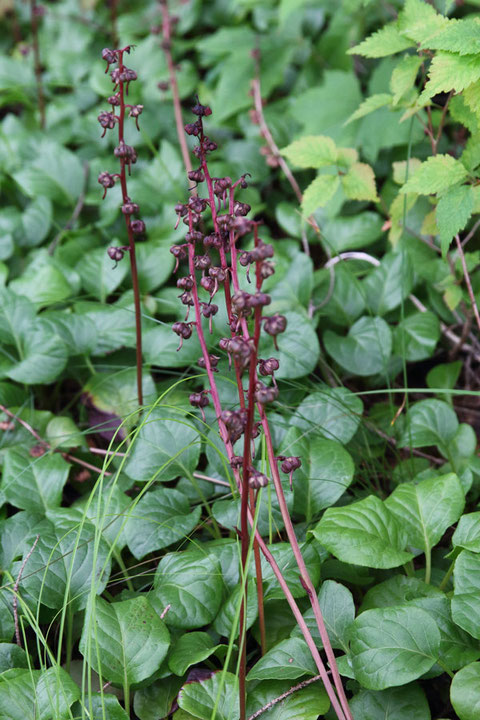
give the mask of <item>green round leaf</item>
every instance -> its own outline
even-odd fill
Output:
[[[384,320],[378,317],[374,318],[363,317],[350,328],[347,337],[342,337],[329,330],[324,333],[324,344],[329,355],[344,369],[356,375],[367,376],[383,372],[387,369],[392,347],[392,337],[390,328]]]
[[[85,659],[101,677],[115,683],[137,683],[152,675],[160,666],[167,653],[170,642],[169,632],[164,623],[153,609],[145,596],[139,596],[122,602],[109,603],[101,598],[95,598],[87,608],[82,636],[80,643],[80,650]]]
[[[356,720],[407,720],[431,720],[430,709],[424,693],[419,685],[412,683],[412,684],[380,691],[362,690],[350,700],[350,707]]]
[[[480,712],[480,662],[475,662],[461,669],[454,677],[451,686],[450,695],[452,704],[460,720],[477,720]]]
[[[366,611],[355,620],[351,633],[351,660],[356,679],[366,688],[372,690],[380,690],[390,687],[403,685],[416,679],[429,670],[438,659],[440,646],[440,633],[435,622],[426,611],[413,607],[394,607]]]

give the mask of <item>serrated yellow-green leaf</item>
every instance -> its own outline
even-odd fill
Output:
[[[480,213],[480,186],[473,186],[472,189],[473,205],[472,214],[476,214]]]
[[[413,45],[411,41],[400,34],[397,23],[393,22],[385,26],[371,35],[362,42],[349,50],[348,54],[356,54],[371,58],[376,58],[385,57],[399,52]]]
[[[480,79],[467,87],[463,93],[463,97],[467,106],[474,112],[477,117],[480,117]]]
[[[467,171],[461,162],[449,155],[437,155],[429,158],[424,162],[417,169],[402,188],[400,192],[405,193],[413,192],[420,194],[427,195],[441,192],[452,186],[461,182],[467,177]]]
[[[416,43],[424,42],[442,31],[447,26],[449,21],[445,16],[438,14],[434,8],[423,0],[406,0],[404,8],[400,13],[398,19],[398,28],[401,35],[408,38]]]
[[[480,136],[478,132],[468,138],[461,157],[462,162],[469,172],[473,172],[480,164]],[[480,206],[479,209],[475,211],[480,213]]]
[[[337,148],[337,165],[346,167],[350,167],[354,163],[358,161],[358,152],[353,148]]]
[[[462,94],[453,96],[450,100],[448,108],[449,114],[454,121],[463,125],[473,134],[477,134],[479,123],[479,117],[466,102],[465,94],[469,89],[468,87]],[[473,84],[472,88],[477,84]]]
[[[443,29],[432,37],[428,39],[423,40],[421,44],[423,48],[442,50],[459,53],[460,55],[480,53],[480,21],[476,18],[466,18],[464,19],[450,19]]]
[[[472,187],[468,185],[460,185],[451,188],[439,199],[436,210],[436,220],[440,235],[442,255],[445,257],[450,243],[456,234],[460,232],[466,225],[472,213],[473,207],[473,200]]]
[[[397,104],[408,91],[413,89],[418,71],[424,59],[416,55],[405,55],[393,71],[390,82],[390,89],[393,94],[393,105]]]
[[[306,168],[318,168],[330,165],[335,164],[337,157],[337,150],[336,145],[332,138],[320,135],[318,136],[307,136],[295,141],[281,150],[281,153],[293,164],[299,167]]]
[[[443,52],[438,52],[433,59],[430,66],[428,75],[429,79],[420,98],[421,103],[426,101],[438,93],[451,91],[460,92],[480,79],[480,55],[465,55],[461,56],[453,53]]]
[[[307,188],[303,196],[302,207],[302,212],[307,216],[311,215],[315,210],[326,205],[333,196],[338,188],[340,182],[337,174],[333,175],[319,175]]]
[[[348,119],[345,124],[346,125],[373,112],[378,109],[392,103],[392,95],[385,93],[379,93],[371,96],[365,99],[359,107]]]
[[[393,163],[393,178],[396,183],[403,185],[413,174],[420,166],[422,164],[420,160],[412,157],[407,161],[398,161]]]
[[[377,201],[378,199],[375,182],[375,178],[373,170],[370,166],[364,163],[356,163],[351,166],[349,170],[341,179],[345,195],[350,199],[368,201]]]

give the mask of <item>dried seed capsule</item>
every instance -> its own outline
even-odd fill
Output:
[[[99,174],[98,179],[98,183],[100,184],[105,188],[110,188],[114,186],[115,184],[115,177],[109,173],[105,171],[104,171]]]
[[[273,265],[271,263],[267,262],[262,262],[261,266],[260,267],[260,272],[262,279],[266,279],[275,273],[275,269]]]
[[[198,101],[192,109],[191,108],[192,113],[200,117],[212,115],[212,110],[207,106],[201,105]]]
[[[113,106],[116,107],[116,106],[120,106],[121,102],[120,98],[118,93],[114,94],[108,98],[108,103]]]
[[[205,236],[203,240],[204,247],[210,247],[215,249],[219,249],[223,244],[221,237],[218,233],[212,233],[212,234]]]
[[[187,175],[189,180],[190,180],[197,183],[204,182],[205,178],[203,171],[201,168],[199,168],[196,170],[189,171]]]
[[[182,347],[184,339],[190,338],[192,334],[192,329],[191,324],[184,322],[177,322],[173,324],[172,329],[180,338],[180,342],[177,348],[177,353]]]
[[[131,215],[135,213],[138,213],[139,209],[139,205],[129,200],[128,201],[124,203],[121,207],[122,213],[125,215]]]
[[[210,294],[214,293],[216,287],[216,283],[214,279],[210,277],[206,276],[205,276],[201,278],[200,283],[203,288]]]
[[[263,473],[259,472],[253,468],[250,468],[249,475],[249,485],[251,488],[258,489],[267,486],[269,481],[267,476]]]
[[[233,455],[230,461],[231,468],[233,469],[237,469],[243,466],[243,457]]]
[[[274,373],[279,367],[279,361],[275,358],[272,357],[265,360],[261,359],[258,360],[259,370],[259,374],[263,376],[267,376],[272,375],[272,377]]]
[[[201,126],[196,122],[194,123],[185,124],[184,129],[187,135],[192,136],[197,136],[200,134],[201,130]]]
[[[209,268],[211,264],[211,260],[209,256],[207,255],[197,255],[195,256],[194,257],[194,265],[196,269],[201,270],[205,270]]]
[[[243,217],[247,215],[250,211],[251,210],[251,206],[245,203],[239,202],[238,201],[234,203],[233,214],[238,217],[239,216]]]
[[[293,475],[294,471],[301,467],[302,463],[300,457],[289,457],[278,458],[283,460],[281,467],[282,472],[289,474],[289,479],[290,489],[292,489]]]
[[[124,256],[124,252],[123,248],[116,246],[112,246],[107,249],[108,256],[117,263],[121,260],[122,260]]]
[[[204,236],[201,232],[196,230],[192,230],[192,231],[187,232],[185,236],[185,240],[189,243],[193,243],[200,242],[202,241]]]
[[[278,314],[268,317],[262,319],[264,323],[264,329],[266,333],[270,335],[274,338],[274,343],[277,350],[278,348],[276,338],[277,335],[284,332],[287,325],[287,321],[285,317]]]
[[[209,353],[209,357],[210,365],[213,370],[216,370],[216,368],[220,359],[219,357]],[[206,364],[205,360],[202,356],[198,361],[197,363],[199,367],[204,369],[206,368]]]
[[[199,214],[205,211],[208,203],[206,199],[195,197],[191,197],[188,202],[188,206],[194,213]]]
[[[274,386],[273,387],[269,387],[260,382],[256,384],[254,398],[255,396],[255,401],[262,405],[268,404],[276,400],[278,396],[278,388]]]
[[[187,290],[191,290],[192,289],[194,284],[193,281],[192,277],[189,275],[178,279],[176,284],[179,289]]]
[[[101,53],[102,57],[107,63],[108,65],[112,64],[116,62],[117,56],[116,51],[108,48],[104,48]]]
[[[131,225],[130,226],[134,234],[140,234],[144,232],[145,232],[146,227],[145,226],[145,222],[139,219],[135,219],[131,221]]]

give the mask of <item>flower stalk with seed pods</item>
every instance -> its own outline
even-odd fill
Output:
[[[101,172],[97,180],[104,189],[103,199],[109,189],[119,180],[121,188],[122,200],[121,210],[125,220],[129,246],[117,247],[109,247],[108,255],[117,263],[123,258],[124,252],[128,250],[130,259],[135,311],[136,341],[137,392],[139,406],[143,405],[142,374],[142,341],[140,296],[135,245],[135,238],[145,232],[145,223],[138,218],[139,206],[128,196],[127,181],[127,169],[130,176],[131,166],[138,159],[135,149],[125,143],[125,120],[127,116],[134,119],[138,131],[139,130],[138,119],[143,109],[143,105],[132,105],[126,103],[130,83],[137,79],[137,73],[124,65],[124,55],[130,53],[132,46],[127,46],[121,49],[111,49],[105,48],[102,52],[102,57],[107,63],[106,73],[112,65],[116,66],[110,73],[114,88],[113,93],[108,99],[112,111],[102,111],[98,116],[98,120],[103,130],[102,138],[107,131],[116,129],[118,134],[118,144],[114,150],[114,156],[119,160],[120,172],[112,174],[105,171]],[[181,334],[182,339],[186,336]]]
[[[201,411],[211,401],[219,430],[241,499],[240,526],[242,577],[246,579],[249,542],[249,526],[254,528],[254,552],[262,646],[262,651],[265,646],[260,550],[270,564],[301,629],[325,686],[338,720],[353,720],[350,711],[318,602],[317,594],[307,570],[288,510],[278,465],[280,459],[275,453],[267,413],[268,406],[276,401],[279,391],[274,375],[280,366],[278,358],[259,358],[259,343],[262,330],[272,337],[276,349],[287,324],[286,318],[278,314],[268,314],[269,296],[262,291],[263,282],[275,271],[272,262],[273,248],[259,238],[259,224],[246,218],[251,207],[235,198],[237,189],[247,187],[246,174],[236,181],[229,178],[211,178],[207,158],[218,146],[204,134],[203,119],[211,114],[211,109],[198,103],[192,109],[197,119],[185,126],[186,133],[199,141],[192,151],[200,163],[195,173],[195,182],[206,185],[207,198],[191,197],[187,203],[174,207],[179,220],[186,225],[185,241],[170,248],[177,261],[176,272],[183,261],[188,261],[187,274],[176,282],[182,290],[181,302],[195,313],[194,322],[188,323],[176,323],[173,329],[185,342],[195,331],[203,354],[197,364],[206,371],[209,386],[207,391],[192,393],[190,403]],[[258,493],[269,481],[273,484],[290,544],[300,571],[301,582],[310,600],[333,678],[332,683],[311,634],[276,562],[253,522]],[[207,320],[210,332],[217,319],[219,289],[223,289],[227,318],[218,347],[226,354],[235,374],[238,391],[238,408],[222,408],[215,375],[220,358],[207,345]],[[246,632],[246,585],[241,604],[239,650],[240,720],[245,720]],[[254,441],[261,429],[267,451],[268,468],[254,468]],[[252,292],[246,292],[240,287],[239,272],[255,267]],[[292,482],[293,473],[301,466],[300,458],[282,458],[282,470]],[[253,248],[247,251],[239,248],[243,236],[253,232]],[[210,221],[213,228],[206,230]],[[211,303],[214,295],[217,305]]]

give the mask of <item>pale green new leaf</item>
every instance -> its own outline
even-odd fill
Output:
[[[359,107],[349,118],[346,124],[348,124],[371,113],[378,109],[392,103],[392,96],[387,93],[379,93],[366,98]]]
[[[422,57],[415,55],[405,55],[393,70],[390,82],[390,89],[393,95],[393,105],[398,104],[405,94],[414,88],[416,78],[420,67],[422,63]]]
[[[340,182],[338,175],[333,175],[320,175],[308,186],[303,195],[302,206],[302,212],[308,217],[319,208],[325,206],[332,198],[339,186]]]
[[[461,162],[457,160],[450,155],[442,155],[440,154],[429,158],[416,169],[402,188],[400,192],[405,193],[412,192],[427,195],[441,192],[465,180],[467,176],[467,171]]]
[[[371,58],[377,58],[384,57],[395,54],[413,45],[411,41],[400,33],[398,26],[396,22],[392,22],[383,26],[380,30],[376,31],[362,42],[349,50],[348,53],[360,55]]]
[[[119,602],[109,603],[101,598],[95,598],[87,608],[82,636],[79,648],[85,659],[102,678],[115,683],[137,683],[152,675],[159,667],[167,652],[170,642],[169,632],[164,623],[153,609],[144,595],[138,595],[134,598]]]
[[[407,182],[408,178],[414,174],[417,169],[422,165],[422,161],[416,158],[412,157],[405,161],[398,161],[393,163],[393,179],[395,183],[402,185]]]
[[[442,255],[445,259],[450,243],[457,233],[464,229],[471,216],[473,209],[473,188],[469,185],[460,185],[451,188],[439,199],[436,210],[436,220],[440,235]]]
[[[480,57],[477,55],[460,55],[441,51],[436,53],[430,65],[428,76],[429,80],[422,94],[419,99],[420,103],[426,102],[435,95],[442,92],[449,92],[453,90],[457,93],[461,92],[470,85],[480,79]]]
[[[307,136],[295,141],[281,150],[281,153],[293,164],[299,167],[306,168],[318,168],[335,164],[337,157],[337,149],[335,143],[329,136]]]
[[[411,483],[401,483],[385,501],[386,506],[395,516],[407,534],[409,544],[416,548],[420,548],[425,552],[429,552],[440,540],[447,529],[458,520],[462,513],[465,505],[465,498],[461,483],[456,474],[451,473],[436,477],[428,478],[417,484]]]
[[[451,685],[450,694],[451,702],[460,720],[477,720],[480,715],[480,662],[474,662],[462,668],[454,677]]]
[[[429,670],[438,659],[440,647],[440,633],[435,622],[426,611],[413,607],[400,606],[365,611],[355,620],[351,634],[351,660],[356,679],[366,688],[372,690],[382,690],[386,688],[403,685],[416,679]]]
[[[328,508],[321,519],[312,532],[321,545],[343,562],[376,568],[386,569],[400,566],[412,559],[412,555],[404,550],[407,540],[406,531],[380,499],[372,495],[362,500],[343,507]]]
[[[341,177],[343,189],[347,198],[355,200],[376,202],[378,199],[375,182],[375,176],[373,170],[368,164],[362,163],[356,163],[351,166],[346,174]]]
[[[423,0],[406,0],[403,10],[399,14],[398,27],[403,37],[407,37],[416,43],[426,42],[428,39],[442,31],[448,24],[448,19],[436,12],[435,8],[427,2]]]
[[[480,51],[480,23],[478,17],[468,17],[461,19],[450,19],[443,29],[432,37],[422,42],[422,47],[435,50],[440,50],[458,53],[461,55],[476,54]]]

